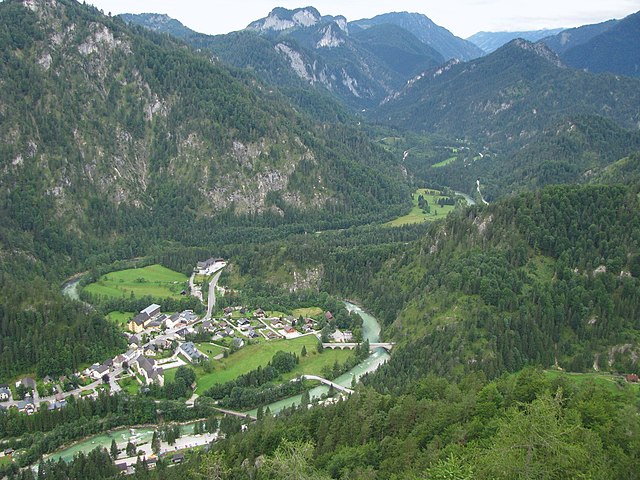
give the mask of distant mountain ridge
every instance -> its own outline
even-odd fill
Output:
[[[554,182],[579,182],[589,169],[602,167],[640,148],[637,126],[640,119],[640,81],[622,76],[591,74],[565,67],[555,53],[542,44],[517,39],[486,56],[469,62],[450,62],[446,67],[434,69],[420,75],[397,95],[391,97],[371,114],[374,120],[397,128],[461,139],[478,152],[443,168],[423,170],[424,179],[469,191],[479,176],[490,185],[483,191],[493,198],[526,186],[530,188]]]
[[[447,60],[455,58],[465,61],[474,59],[484,55],[483,51],[470,42],[455,36],[445,28],[436,24],[426,16],[418,13],[400,12],[394,12],[376,16],[369,19],[363,19],[349,22],[349,27],[352,31],[356,29],[367,29],[374,25],[391,24],[401,27],[415,35],[418,39],[436,50]]]
[[[610,20],[605,22],[596,24],[582,26],[564,30],[554,35],[539,40],[560,55],[562,55],[567,51],[575,46],[580,45],[608,30],[617,24],[619,20]]]
[[[478,46],[485,53],[490,53],[496,50],[502,46],[517,38],[522,38],[522,39],[534,42],[544,38],[556,35],[565,30],[562,27],[557,29],[547,29],[527,31],[479,32],[466,39]]]
[[[267,82],[273,83],[284,91],[295,87],[297,94],[307,85],[331,94],[347,105],[357,109],[374,107],[384,98],[402,87],[413,75],[444,63],[445,59],[436,49],[424,43],[409,31],[394,24],[382,24],[370,29],[352,28],[342,16],[323,16],[313,6],[291,10],[276,7],[268,16],[250,23],[246,30],[225,35],[211,36],[186,31],[174,23],[147,14],[122,16],[128,21],[156,30],[177,35],[195,48],[206,49],[227,64],[252,70]]]
[[[606,72],[636,77],[640,77],[640,12],[628,16],[612,25],[601,33],[588,40],[569,49],[562,54],[562,58],[568,65],[596,73]]]

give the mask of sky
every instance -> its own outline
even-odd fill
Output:
[[[344,15],[349,21],[372,17],[382,13],[402,11],[423,13],[437,24],[446,28],[459,37],[466,38],[479,31],[512,31],[535,30],[546,28],[568,28],[623,17],[640,10],[640,0],[436,0],[244,0],[86,0],[106,13],[110,12],[114,15],[122,13],[163,13],[182,22],[186,26],[201,33],[220,34],[243,29],[252,21],[265,17],[275,7],[296,8],[312,5],[323,15]]]

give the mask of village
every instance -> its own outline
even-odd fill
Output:
[[[53,410],[65,407],[69,396],[96,398],[100,392],[118,393],[132,383],[137,384],[136,391],[145,392],[152,383],[164,387],[166,373],[181,366],[195,366],[211,360],[219,360],[250,343],[263,342],[285,339],[289,340],[304,336],[315,336],[321,340],[320,322],[325,325],[333,319],[333,314],[328,311],[321,314],[319,318],[272,315],[260,308],[252,310],[242,306],[225,307],[217,317],[211,314],[215,305],[215,295],[210,295],[217,287],[216,282],[226,262],[219,258],[212,258],[197,263],[190,281],[191,294],[202,300],[201,287],[192,281],[196,274],[211,279],[207,313],[201,317],[190,310],[169,314],[163,313],[161,305],[154,303],[143,309],[126,324],[127,351],[103,362],[94,364],[72,375],[53,378],[47,376],[38,381],[31,377],[22,378],[15,383],[15,390],[6,384],[0,385],[0,408],[7,409],[13,407],[27,414],[33,414],[39,407]],[[352,341],[352,332],[336,330],[328,336],[331,342],[347,343]],[[195,395],[190,400],[192,405]]]

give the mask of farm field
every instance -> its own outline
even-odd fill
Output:
[[[184,275],[169,269],[161,265],[156,264],[141,268],[135,268],[113,272],[103,275],[95,282],[84,287],[85,292],[99,297],[114,298],[128,297],[132,295],[136,297],[169,298],[180,298],[183,290],[187,288],[188,278]]]
[[[296,318],[300,316],[305,317],[312,317],[320,315],[324,312],[323,311],[322,309],[318,307],[309,307],[307,308],[302,308],[296,309],[292,311],[292,315]]]
[[[286,380],[304,373],[321,374],[322,368],[326,365],[332,366],[337,360],[340,364],[352,355],[351,351],[330,350],[326,349],[322,354],[318,354],[316,350],[318,340],[315,336],[311,335],[289,340],[270,341],[246,346],[228,357],[214,362],[215,368],[213,372],[207,374],[202,367],[195,367],[197,378],[197,385],[196,393],[201,394],[214,384],[224,383],[261,366],[266,366],[276,352],[281,351],[295,353],[300,357],[300,363],[296,369],[287,375]],[[306,357],[299,355],[304,345],[308,353]],[[165,381],[169,380],[171,376],[166,376]]]
[[[413,208],[408,214],[395,219],[384,225],[394,227],[410,224],[419,223],[429,220],[431,221],[446,217],[448,213],[456,208],[454,205],[445,205],[441,207],[436,203],[439,199],[448,197],[441,195],[440,191],[429,189],[419,189],[412,194]],[[422,209],[418,206],[418,199],[421,194],[431,208],[430,213],[424,213]]]

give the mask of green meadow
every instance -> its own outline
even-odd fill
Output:
[[[188,288],[188,279],[185,275],[169,269],[161,265],[156,264],[145,267],[123,270],[109,273],[102,276],[94,283],[84,286],[85,291],[92,295],[109,298],[117,298],[133,296],[138,297],[148,296],[155,298],[180,298],[183,290]],[[121,319],[116,316],[116,321]]]

